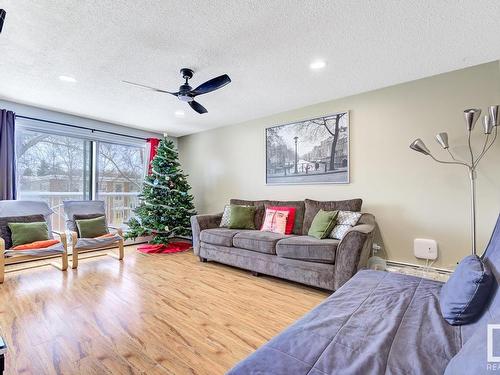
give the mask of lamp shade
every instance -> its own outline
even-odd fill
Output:
[[[423,141],[419,138],[418,138],[410,144],[410,148],[415,151],[419,152],[425,155],[430,155],[431,153]]]
[[[448,134],[445,132],[441,132],[436,135],[436,139],[439,144],[444,148],[442,149],[448,149],[449,147],[448,138]]]
[[[499,124],[498,111],[499,113],[499,105],[494,105],[496,106],[490,106],[489,109],[489,115],[491,122],[493,126],[498,126]]]
[[[476,123],[479,118],[481,113],[481,109],[468,109],[464,110],[464,116],[468,132],[472,131]]]
[[[492,131],[494,126],[490,116],[486,115],[483,118],[484,133],[487,134],[491,134]]]

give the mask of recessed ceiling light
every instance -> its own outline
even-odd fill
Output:
[[[185,115],[184,111],[180,110],[176,110],[178,111],[175,111],[174,115],[179,118],[181,118],[185,116]]]
[[[310,65],[310,69],[314,70],[318,70],[322,69],[326,66],[326,62],[323,60],[314,60]]]
[[[64,75],[60,75],[62,76],[59,76],[59,80],[63,81],[64,82],[74,83],[78,81],[73,77]]]

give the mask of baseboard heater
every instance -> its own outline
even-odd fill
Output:
[[[397,261],[392,261],[388,260],[387,263],[388,266],[405,267],[412,268],[418,270],[424,270],[428,269],[438,273],[446,274],[448,275],[454,272],[452,270],[444,268],[434,267],[424,267],[426,266],[416,264]]]

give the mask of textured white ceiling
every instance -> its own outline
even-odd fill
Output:
[[[461,1],[427,0],[387,1],[347,0],[330,1],[310,0],[239,1],[93,0],[0,0],[0,7],[7,10],[6,24],[0,38],[0,98],[145,129],[166,132],[177,136],[244,121],[295,108],[498,59],[500,55],[500,0],[468,0]],[[218,91],[197,98],[210,112],[199,115],[170,95],[156,93],[125,85],[120,80],[134,81],[175,91],[182,82],[178,71],[182,66],[194,69],[193,87],[215,76],[228,73],[234,82]],[[322,72],[310,72],[308,65],[315,58],[325,58],[327,65]],[[65,83],[58,80],[59,75],[75,76],[77,83]],[[185,110],[185,119],[175,118],[174,111]]]

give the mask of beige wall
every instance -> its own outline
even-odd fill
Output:
[[[422,137],[438,157],[447,157],[432,138],[439,131],[448,131],[453,151],[464,158],[467,154],[465,144],[465,129],[462,112],[464,108],[477,107],[484,109],[489,105],[500,102],[500,68],[499,61],[307,107],[232,126],[220,128],[179,138],[181,161],[192,185],[198,212],[203,213],[219,212],[230,197],[253,199],[279,199],[284,200],[309,198],[320,200],[330,200],[360,197],[364,200],[363,210],[375,214],[379,223],[384,249],[389,259],[414,263],[419,263],[413,255],[413,238],[429,238],[438,240],[440,255],[435,265],[450,268],[469,251],[469,188],[466,170],[461,167],[436,164],[429,158],[409,150],[408,145],[414,138]],[[351,183],[346,185],[325,184],[320,185],[265,186],[265,127],[345,110],[350,110],[350,141]],[[500,208],[500,141],[485,159],[478,173],[478,228],[480,250],[484,249]],[[476,128],[474,143],[479,147],[482,139],[481,130]]]

